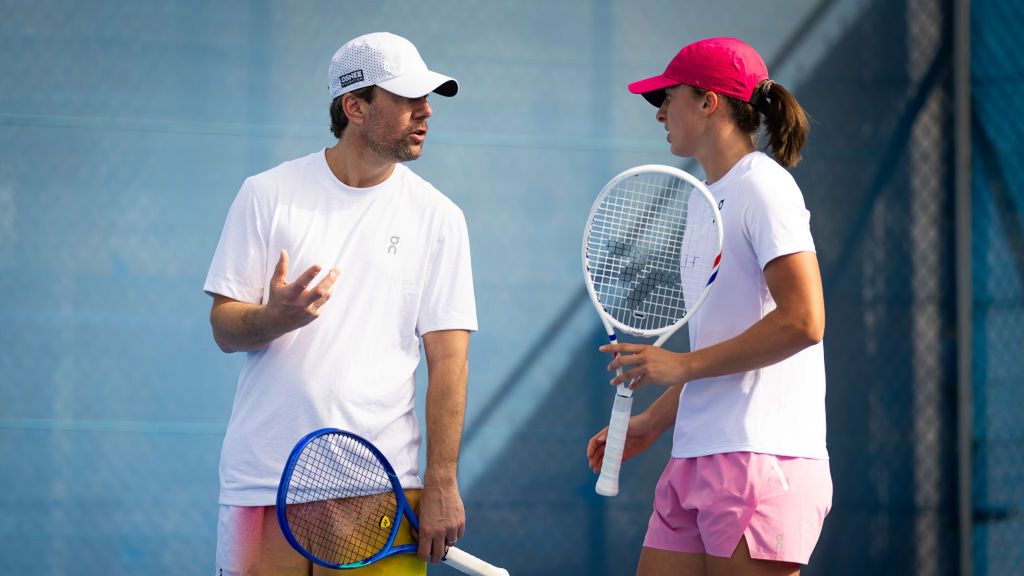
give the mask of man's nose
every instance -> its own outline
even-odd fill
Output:
[[[418,99],[416,109],[416,116],[422,118],[429,118],[432,114],[432,109],[425,96],[420,99]]]

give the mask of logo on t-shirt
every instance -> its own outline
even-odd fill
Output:
[[[393,255],[397,255],[398,251],[398,245],[400,240],[400,236],[396,235],[392,235],[389,240],[390,243],[387,249],[388,254]]]
[[[720,210],[723,208],[724,204],[724,199],[721,199],[718,204],[718,209]]]

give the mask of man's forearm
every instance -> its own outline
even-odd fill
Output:
[[[321,270],[320,265],[312,265],[291,283],[286,282],[288,259],[287,251],[282,249],[268,288],[269,293],[265,305],[257,305],[241,302],[220,294],[215,294],[210,317],[214,338],[220,348],[225,352],[254,351],[266,348],[274,340],[282,335],[307,325],[319,316],[322,308],[328,301],[340,271],[335,267],[315,286],[309,287]]]
[[[210,319],[214,338],[220,348],[225,352],[245,352],[261,350],[282,334],[272,328],[265,315],[265,307],[258,305],[241,302],[218,296],[213,306]]]
[[[462,331],[431,332],[423,336],[428,365],[428,388],[426,396],[427,462],[424,480],[427,484],[447,484],[456,482],[466,400],[466,390],[468,374],[468,332]]]

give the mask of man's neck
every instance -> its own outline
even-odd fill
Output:
[[[325,155],[328,166],[336,178],[346,185],[355,188],[368,188],[384,182],[394,172],[395,162],[381,159],[378,155],[359,145],[343,133],[342,137],[335,146],[326,149]]]

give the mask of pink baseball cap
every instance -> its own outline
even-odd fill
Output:
[[[663,74],[629,84],[628,88],[631,93],[643,95],[651,104],[660,107],[665,97],[664,88],[684,84],[704,89],[749,102],[757,85],[769,77],[765,63],[758,53],[749,45],[734,38],[723,37],[701,40],[683,47],[669,63]]]

